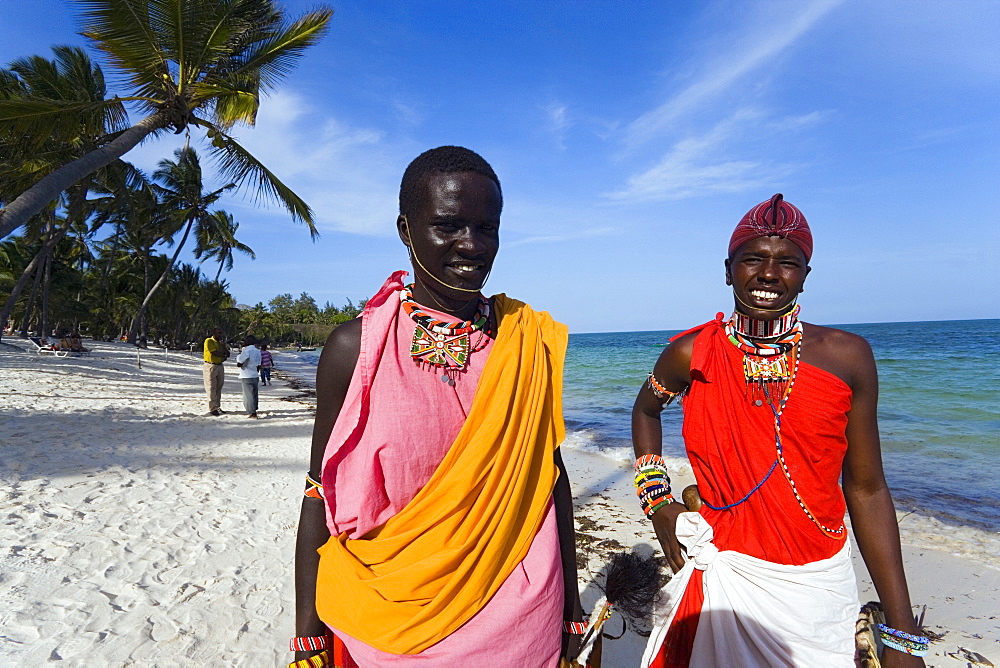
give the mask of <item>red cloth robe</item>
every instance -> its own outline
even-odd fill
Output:
[[[727,339],[721,312],[715,320],[689,331],[700,331],[695,339],[691,365],[691,385],[683,402],[685,447],[703,500],[720,508],[739,501],[765,477],[776,458],[774,415],[767,403],[757,406],[748,398],[741,351]],[[847,448],[846,429],[853,394],[847,384],[830,373],[801,361],[780,423],[784,458],[801,497],[820,522],[832,529],[842,527],[847,505],[838,482]],[[829,538],[805,515],[779,465],[765,482],[745,502],[724,511],[703,506],[699,513],[712,525],[718,550],[732,550],[775,563],[800,565],[832,557],[843,547],[843,539]],[[687,666],[702,604],[702,571],[696,569],[683,597],[664,646],[653,666]]]

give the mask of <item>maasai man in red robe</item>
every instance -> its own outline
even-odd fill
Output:
[[[803,214],[779,194],[748,211],[731,236],[725,280],[734,290],[735,311],[728,320],[720,313],[715,320],[675,337],[662,353],[633,405],[633,428],[637,489],[674,574],[655,613],[655,627],[644,657],[643,666],[854,666],[854,631],[859,605],[843,514],[849,510],[856,539],[886,613],[884,666],[922,666],[928,640],[918,636],[906,585],[893,503],[883,474],[876,414],[878,383],[872,349],[861,336],[799,321],[797,300],[809,271],[813,237]],[[672,500],[661,452],[661,410],[675,397],[681,397],[684,413],[683,436],[703,504],[697,513]]]

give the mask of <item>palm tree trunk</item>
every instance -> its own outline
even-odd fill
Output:
[[[41,266],[37,266],[34,275],[34,279],[32,289],[25,307],[25,312],[19,334],[21,338],[27,337],[30,327],[30,323],[34,308],[35,301],[41,282],[42,273]]]
[[[51,270],[53,258],[51,253],[45,259],[43,264],[44,272],[42,290],[40,319],[41,323],[40,328],[44,335],[48,335],[49,330],[48,323],[48,304],[49,290],[51,282]]]
[[[36,269],[53,250],[55,246],[65,235],[71,227],[68,223],[59,229],[45,242],[40,250],[25,268],[12,290],[0,313],[0,323],[6,322],[12,311],[20,295],[30,278],[34,274]],[[33,290],[31,302],[37,292]]]
[[[38,181],[0,210],[0,239],[12,233],[45,207],[45,205],[57,198],[59,194],[89,174],[112,163],[137,145],[150,134],[167,126],[168,120],[166,115],[158,112],[143,119],[107,144],[55,170]]]
[[[178,257],[187,239],[195,221],[192,217],[186,225],[184,233],[172,257],[158,280],[147,293],[132,326],[128,336],[128,342],[134,344],[139,325],[145,315],[152,297],[159,288],[165,281]]]

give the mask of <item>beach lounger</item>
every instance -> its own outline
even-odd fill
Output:
[[[47,344],[43,344],[40,338],[36,337],[29,337],[28,340],[33,344],[36,353],[40,355],[51,354],[57,357],[66,357],[70,354],[68,350],[61,350]]]

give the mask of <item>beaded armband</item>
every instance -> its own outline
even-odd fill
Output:
[[[315,480],[307,473],[306,478],[306,486],[303,494],[308,497],[320,499],[325,499],[321,483]]]
[[[927,656],[929,649],[929,638],[922,636],[918,636],[911,634],[889,627],[884,624],[878,624],[878,629],[881,642],[886,647],[909,654],[914,656],[921,657]]]
[[[330,665],[329,656],[328,651],[324,650],[319,654],[310,657],[306,659],[299,660],[288,664],[288,668],[323,668]]]
[[[651,518],[658,509],[670,503],[673,498],[671,493],[670,480],[666,467],[661,456],[649,454],[638,458],[634,464],[636,492],[644,513]]]
[[[290,639],[290,651],[314,651],[327,649],[328,645],[326,636],[301,636]]]
[[[653,393],[664,405],[668,405],[675,399],[683,394],[683,390],[679,392],[672,392],[666,389],[656,378],[653,372],[649,372],[647,384],[650,389]]]

